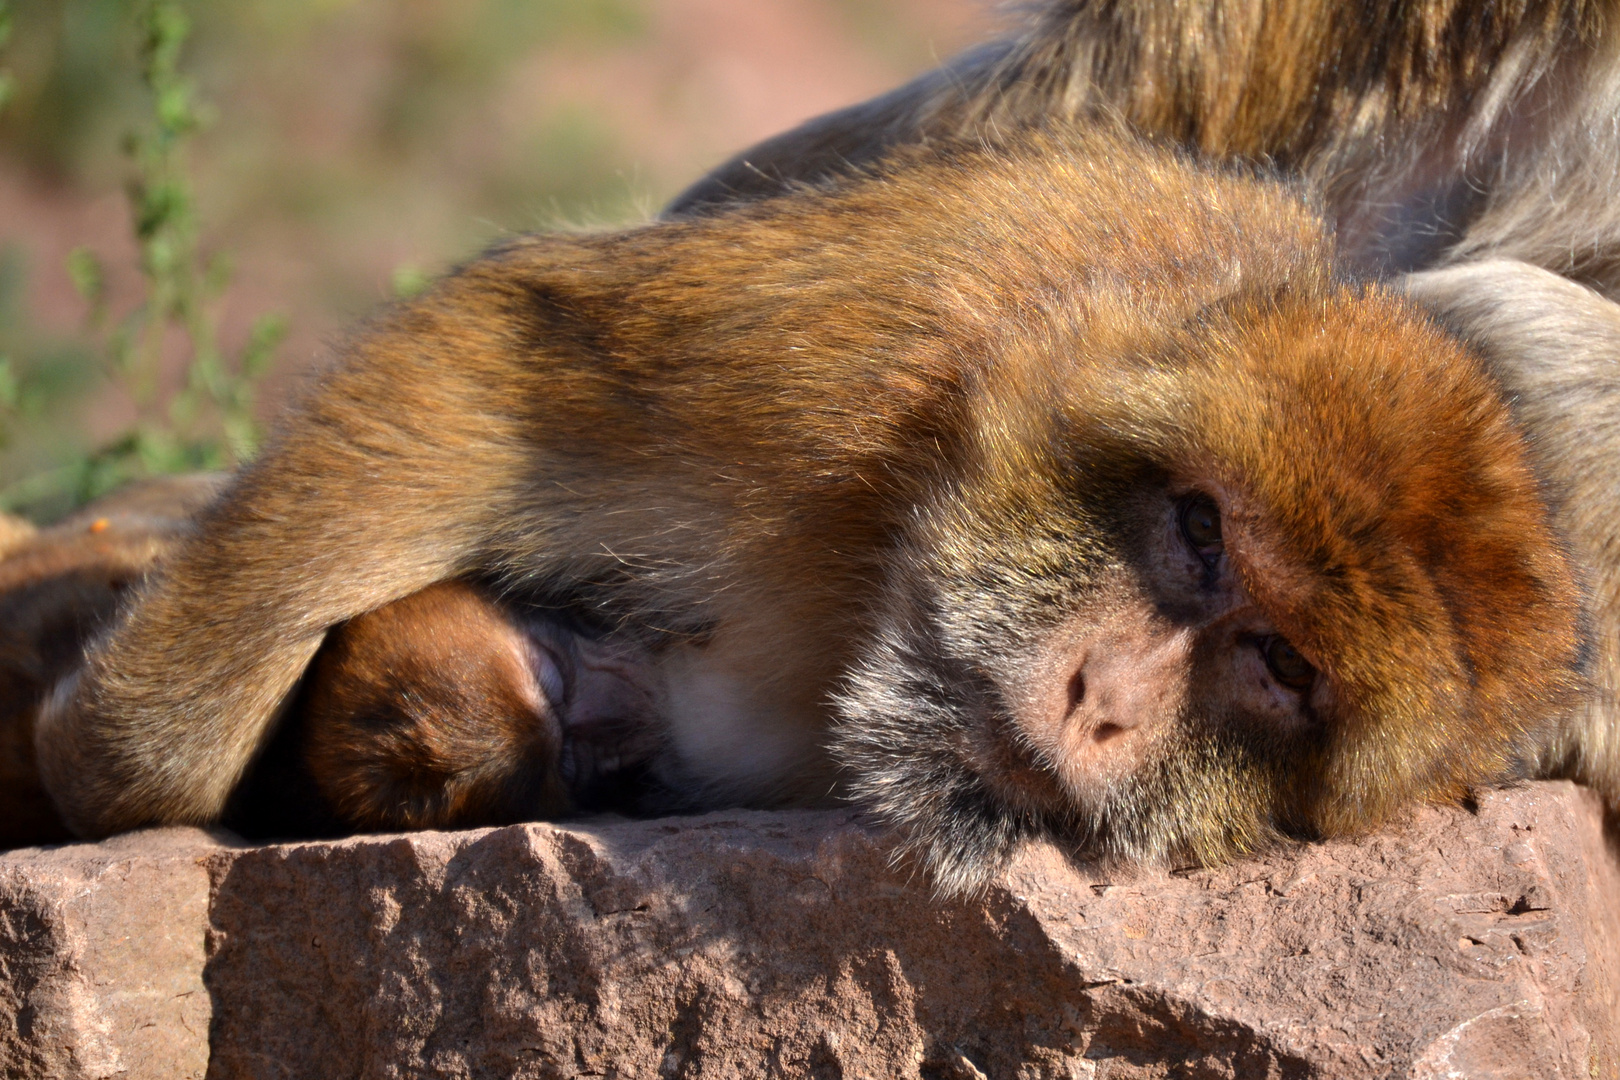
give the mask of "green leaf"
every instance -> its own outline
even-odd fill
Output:
[[[189,193],[182,183],[172,180],[166,180],[142,186],[139,191],[136,229],[139,237],[143,240],[149,241],[162,231],[183,222],[188,216],[190,207]]]
[[[156,112],[160,125],[171,134],[187,133],[197,128],[197,120],[192,103],[192,87],[189,81],[179,81],[163,88],[157,95]]]
[[[8,411],[16,409],[19,401],[19,387],[11,360],[9,356],[0,355],[0,407]]]
[[[154,0],[146,9],[143,21],[144,36],[143,51],[145,57],[147,78],[150,82],[157,84],[172,76],[178,65],[179,53],[191,29],[190,20],[178,3],[167,0]]]
[[[287,335],[290,321],[280,313],[269,313],[259,316],[253,323],[239,359],[240,369],[245,377],[256,380],[267,372],[275,352]]]

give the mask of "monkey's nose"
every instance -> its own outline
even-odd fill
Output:
[[[1120,663],[1118,658],[1091,651],[1069,679],[1069,705],[1061,722],[1065,742],[1071,752],[1086,752],[1086,743],[1098,748],[1121,739],[1147,722],[1156,710],[1159,696],[1139,683],[1141,675],[1130,663]]]
[[[1192,632],[1144,618],[1120,620],[1055,645],[1048,655],[1047,675],[1036,682],[1019,722],[1025,736],[1071,790],[1080,791],[1133,770],[1159,731],[1169,727],[1187,685],[1192,645]]]
[[[1068,686],[1068,702],[1067,719],[1071,721],[1077,719],[1077,712],[1086,705],[1087,683],[1083,664],[1070,678]],[[1094,743],[1104,743],[1124,735],[1134,724],[1127,722],[1123,723],[1116,719],[1105,719],[1092,725],[1090,737]],[[1083,716],[1078,718],[1081,723],[1086,722]]]
[[[1072,738],[1084,738],[1100,744],[1116,739],[1139,727],[1161,709],[1163,696],[1160,691],[1166,675],[1152,652],[1137,650],[1115,641],[1092,646],[1076,659],[1076,665],[1068,680],[1067,708],[1061,722]]]

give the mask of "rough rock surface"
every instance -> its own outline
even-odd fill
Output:
[[[208,1033],[211,1004],[204,978],[211,883],[208,861],[218,849],[201,832],[167,830],[117,838],[104,843],[0,854],[0,1075],[7,1078],[202,1077],[209,1063]]]
[[[1426,810],[1398,833],[1283,852],[1213,871],[1129,873],[1072,865],[1051,848],[1031,847],[982,903],[936,903],[922,883],[888,869],[883,841],[846,813],[736,813],[648,822],[605,821],[248,848],[187,830],[158,831],[95,845],[0,854],[0,1073],[7,1077],[914,1077],[1217,1077],[1620,1078],[1620,872],[1589,793],[1550,782],[1484,796],[1477,812]]]

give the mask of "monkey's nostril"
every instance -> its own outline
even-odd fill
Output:
[[[1083,671],[1076,671],[1069,682],[1068,691],[1068,707],[1070,712],[1084,701],[1087,689]]]
[[[1099,725],[1093,732],[1093,738],[1096,743],[1103,744],[1125,734],[1126,728],[1108,721]]]

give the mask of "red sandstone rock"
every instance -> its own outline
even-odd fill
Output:
[[[203,1076],[209,1060],[207,1036],[211,1003],[203,979],[210,884],[207,861],[219,848],[192,830],[169,830],[116,838],[102,844],[0,853],[0,1077],[47,1077],[57,1080],[115,1077],[185,1080]]]
[[[196,831],[169,830],[102,844],[0,856],[0,1017],[1,1072],[8,1076],[192,1076],[207,1062],[209,1077],[1018,1077],[1217,1077],[1620,1078],[1620,871],[1602,836],[1595,799],[1564,783],[1487,794],[1477,812],[1428,810],[1396,834],[1298,849],[1212,871],[1123,873],[1071,865],[1051,848],[1031,847],[983,903],[942,903],[887,865],[884,844],[846,813],[737,813],[639,823],[609,821],[247,848],[222,847]]]

